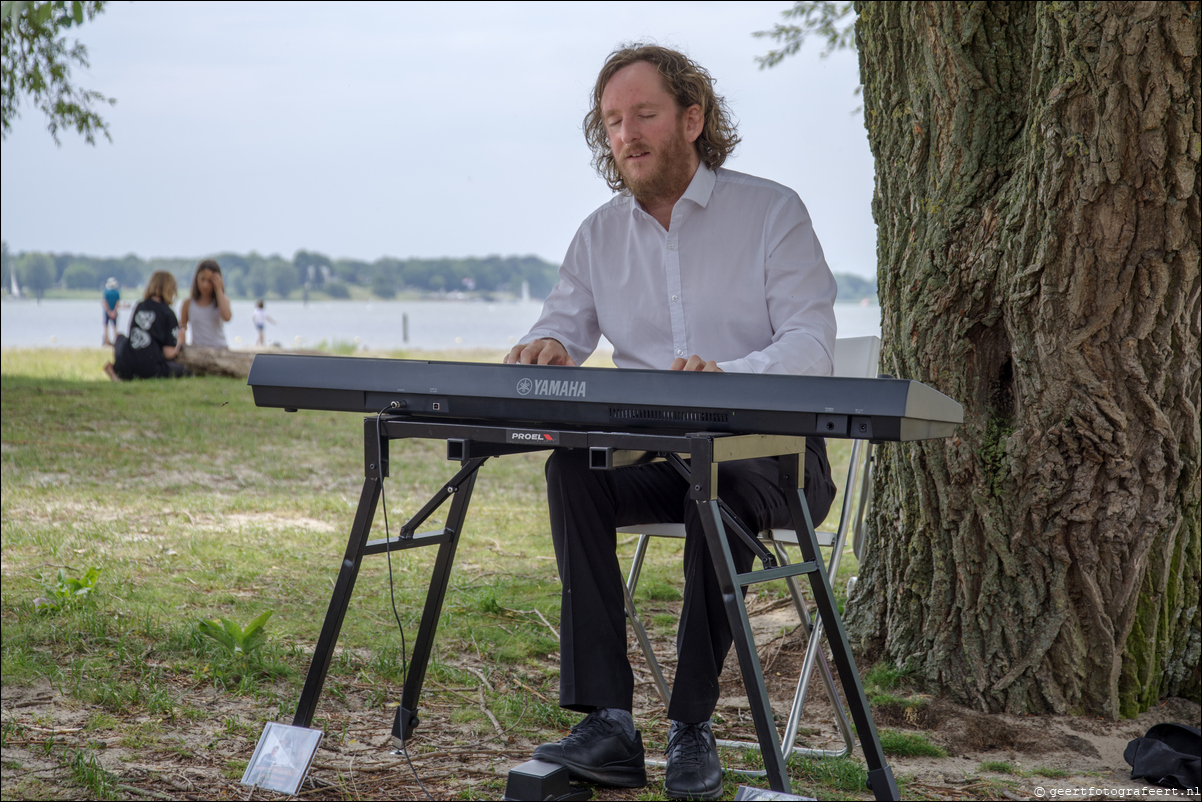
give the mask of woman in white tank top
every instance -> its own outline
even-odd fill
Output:
[[[179,339],[182,344],[190,325],[192,333],[192,345],[228,349],[223,326],[232,316],[229,298],[225,292],[220,267],[214,260],[203,260],[194,273],[189,299],[185,299],[181,309]]]

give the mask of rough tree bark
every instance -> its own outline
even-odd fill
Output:
[[[885,446],[879,453],[869,547],[849,608],[848,627],[869,658],[890,658],[930,686],[981,710],[1132,715],[1168,695],[1200,696],[1200,467],[1200,157],[1202,142],[1198,2],[1130,3],[861,3],[857,28],[867,129],[876,164],[876,221],[885,372],[928,382],[965,405],[966,419],[956,438],[921,445]]]

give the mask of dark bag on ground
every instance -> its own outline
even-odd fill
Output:
[[[1131,779],[1144,778],[1154,784],[1167,787],[1179,787],[1197,793],[1202,775],[1202,733],[1199,728],[1170,723],[1163,723],[1151,727],[1144,737],[1131,740],[1124,751],[1124,758],[1133,767]]]

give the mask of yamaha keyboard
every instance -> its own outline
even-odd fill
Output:
[[[674,431],[773,434],[865,439],[879,441],[910,441],[948,437],[963,420],[962,405],[922,383],[910,380],[696,372],[468,363],[286,354],[257,354],[248,378],[257,406],[284,408],[394,414],[429,421],[484,422],[502,425],[602,431]]]
[[[768,783],[775,792],[790,792],[787,758],[794,744],[781,744],[742,593],[736,591],[760,582],[806,576],[867,764],[869,785],[878,801],[901,798],[880,742],[843,627],[802,489],[805,436],[908,441],[947,437],[964,418],[961,405],[920,382],[903,380],[438,362],[268,353],[256,355],[248,379],[258,406],[367,413],[363,422],[364,480],[346,549],[293,721],[293,726],[310,728],[364,556],[426,548],[437,548],[408,672],[393,721],[393,742],[402,746],[419,724],[419,700],[479,468],[491,457],[554,448],[588,448],[590,469],[610,470],[642,455],[659,455],[684,478],[707,542],[727,614]],[[754,457],[777,457],[777,477],[804,560],[778,565],[717,496],[719,464]],[[394,535],[369,540],[385,480],[399,456],[389,457],[389,442],[408,439],[446,440],[448,460],[460,466]],[[734,564],[726,529],[761,553],[763,570],[746,570]],[[423,532],[419,528],[449,502],[441,528]]]

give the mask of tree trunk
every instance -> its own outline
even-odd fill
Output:
[[[209,375],[243,378],[248,377],[255,354],[250,352],[238,351],[205,346],[186,345],[177,356],[176,361],[191,370],[193,374],[200,376]]]
[[[1201,550],[1200,543],[1200,159],[1202,136],[1197,2],[1075,3],[860,3],[857,27],[866,120],[876,164],[876,215],[884,371],[931,384],[965,405],[965,422],[954,439],[880,448],[868,549],[848,614],[849,630],[869,659],[889,658],[931,688],[985,711],[1068,712],[1130,717],[1170,694],[1199,699]]]

